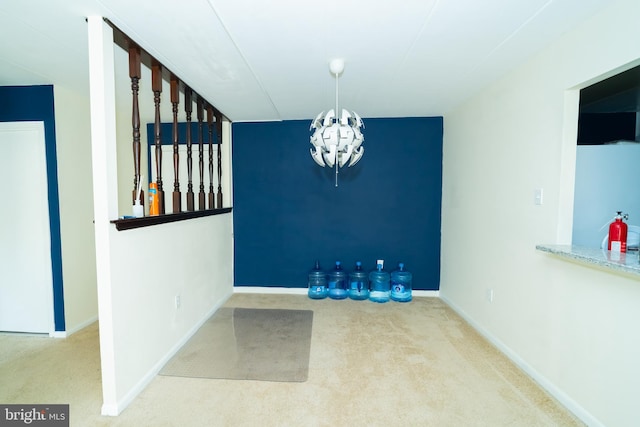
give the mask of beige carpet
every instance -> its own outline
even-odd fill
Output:
[[[188,342],[167,364],[161,371],[159,375],[199,378],[274,381],[289,382],[305,382],[308,376],[313,311],[305,310],[260,309],[223,307],[216,312],[196,333]]]
[[[584,425],[550,396],[438,298],[415,297],[413,302],[377,304],[366,301],[311,300],[306,295],[234,294],[224,306],[263,309],[313,310],[313,326],[308,379],[304,382],[246,381],[166,376],[157,376],[117,418],[100,416],[102,397],[97,323],[65,339],[56,339],[0,335],[0,403],[40,402],[70,404],[71,427],[203,427],[254,427],[308,426],[313,427],[393,427],[397,426],[454,427],[576,427]],[[585,382],[591,378],[585,371]]]

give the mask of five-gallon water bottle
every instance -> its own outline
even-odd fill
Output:
[[[367,274],[362,268],[361,262],[358,260],[354,271],[350,272],[349,277],[349,297],[354,300],[364,300],[369,298],[369,287],[368,283]]]
[[[369,299],[374,302],[383,303],[388,302],[390,297],[390,277],[389,273],[384,271],[382,263],[378,261],[376,270],[371,271],[369,274],[370,290],[369,295]]]
[[[395,301],[400,302],[409,302],[412,298],[412,274],[404,269],[404,263],[398,263],[398,269],[393,271],[391,274],[391,291],[390,298]]]
[[[328,294],[330,298],[338,300],[347,298],[348,294],[347,281],[347,274],[342,268],[340,260],[336,262],[334,269],[328,273],[328,287],[329,289]]]
[[[320,266],[319,261],[316,261],[315,266],[309,273],[308,288],[308,294],[309,298],[316,299],[322,299],[327,297],[328,293],[328,289],[327,284],[326,277],[325,273],[321,270]]]

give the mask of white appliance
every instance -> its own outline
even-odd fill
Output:
[[[618,210],[629,215],[627,223],[629,227],[628,246],[631,238],[636,249],[637,247],[636,225],[640,224],[640,143],[625,141],[621,141],[615,144],[597,145],[577,145],[576,161],[573,226],[572,244],[581,246],[598,248],[602,246],[603,240],[608,235],[608,224],[612,221]]]

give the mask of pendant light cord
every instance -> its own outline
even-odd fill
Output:
[[[335,109],[336,119],[338,119],[339,115],[338,106],[339,108],[339,102],[338,104],[339,96],[339,74],[336,73],[335,75],[336,79],[336,102]]]
[[[337,73],[335,74],[336,82],[336,95],[335,118],[337,124],[340,116],[338,108],[339,104],[338,105],[339,93],[339,74]],[[338,168],[340,152],[336,151],[335,168],[335,187],[338,187]],[[338,127],[338,145],[340,140],[340,133]]]

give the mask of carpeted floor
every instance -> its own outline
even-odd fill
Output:
[[[259,309],[222,307],[206,322],[175,356],[161,370],[160,375],[199,378],[300,382],[307,381],[311,339],[313,312],[308,310]]]
[[[64,340],[0,335],[0,403],[42,402],[70,404],[71,426],[274,426],[423,426],[446,427],[471,426],[510,427],[579,426],[583,425],[438,298],[416,298],[408,304],[393,303],[379,304],[363,301],[310,300],[304,295],[234,294],[224,307],[314,311],[307,382],[240,381],[236,380],[157,376],[117,418],[99,416],[101,404],[100,366],[97,327],[93,325]]]

